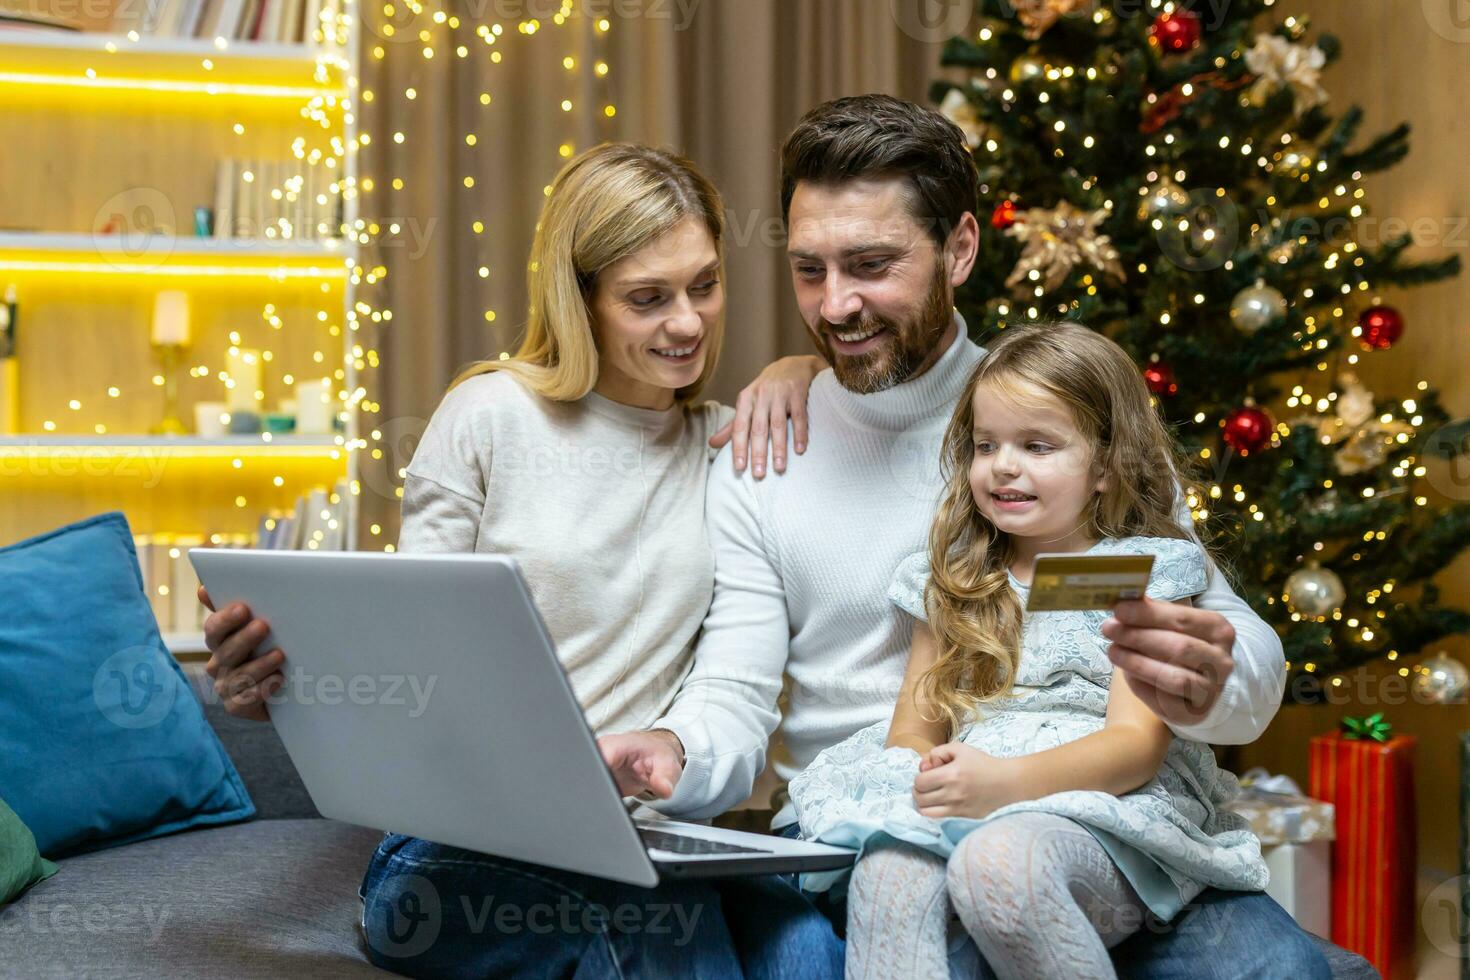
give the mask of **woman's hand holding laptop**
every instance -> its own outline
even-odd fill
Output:
[[[248,606],[236,602],[220,610],[216,609],[205,588],[201,585],[198,595],[200,600],[211,612],[204,624],[205,643],[212,654],[204,669],[214,681],[214,688],[226,711],[233,716],[258,721],[269,721],[269,712],[265,701],[284,684],[285,678],[281,670],[285,657],[283,651],[276,648],[253,660],[248,658],[271,631],[265,620],[253,618]]]

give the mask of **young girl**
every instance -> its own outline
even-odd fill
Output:
[[[1117,683],[1101,628],[1107,611],[1022,613],[1038,552],[1155,555],[1147,596],[1185,604],[1206,588],[1206,555],[1179,522],[1176,501],[1183,464],[1134,364],[1116,344],[1079,324],[1041,324],[1007,329],[980,362],[948,427],[943,448],[947,484],[926,551],[908,557],[895,573],[888,597],[915,619],[909,665],[891,722],[870,727],[822,753],[789,787],[805,837],[863,849],[849,887],[848,976],[946,976],[946,934],[951,908],[1000,977],[1112,977],[1108,949],[1140,927],[1146,911],[1168,921],[1205,887],[1260,891],[1268,879],[1257,841],[1240,818],[1218,808],[1238,787],[1204,744],[1177,739],[1122,680]],[[806,888],[829,889],[843,874],[807,875]]]

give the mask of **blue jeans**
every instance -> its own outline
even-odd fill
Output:
[[[362,926],[371,961],[379,967],[409,976],[430,977],[702,978],[842,977],[843,945],[827,919],[785,878],[768,876],[702,881],[666,881],[651,890],[389,833],[374,853],[359,891],[364,903]]]
[[[1331,970],[1316,943],[1273,898],[1261,892],[1229,892],[1208,888],[1167,925],[1154,920],[1111,951],[1119,977],[1139,977],[1151,980],[1197,980],[1201,978],[1281,977],[1296,980],[1331,980]]]
[[[646,889],[389,834],[376,850],[362,884],[364,934],[372,961],[381,968],[419,977],[718,978],[842,977],[845,906],[824,894],[800,893],[795,874],[666,883]],[[1112,951],[1119,976],[1149,980],[1232,980],[1237,977],[1275,976],[1303,980],[1331,980],[1326,961],[1312,940],[1269,895],[1206,890],[1169,924],[1152,922]],[[951,970],[980,980],[994,976],[970,942],[950,958]],[[783,829],[783,836],[796,837],[796,826]]]

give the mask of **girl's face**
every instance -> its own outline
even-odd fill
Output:
[[[597,392],[616,401],[645,408],[663,409],[672,406],[675,392],[696,382],[704,369],[708,345],[722,313],[724,298],[718,276],[718,255],[713,238],[700,220],[690,217],[680,222],[658,239],[601,271],[589,303],[593,332],[599,354]]]
[[[1016,392],[982,382],[973,393],[973,459],[968,477],[973,497],[981,513],[1001,531],[1039,545],[1057,545],[1056,550],[1067,550],[1086,543],[1092,498],[1105,484],[1092,467],[1093,446],[1077,427],[1067,406],[1045,390],[1029,386]]]

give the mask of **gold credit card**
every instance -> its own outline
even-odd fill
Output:
[[[1154,559],[1153,555],[1042,554],[1037,556],[1026,611],[1107,610],[1121,600],[1142,598],[1145,594]]]

